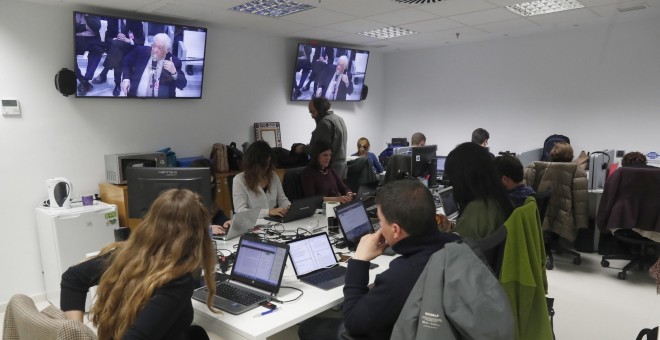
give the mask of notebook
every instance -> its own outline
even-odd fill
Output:
[[[289,255],[295,272],[298,279],[313,286],[326,290],[332,289],[343,285],[346,268],[340,265],[337,261],[330,241],[327,233],[323,232],[286,242],[290,247]]]
[[[285,223],[290,222],[311,216],[315,213],[316,209],[321,207],[321,204],[324,198],[320,196],[315,196],[294,201],[289,208],[287,213],[285,217],[281,217],[269,216],[265,218],[267,220],[281,223]]]
[[[240,314],[257,307],[261,303],[268,301],[279,291],[289,249],[289,245],[282,243],[261,239],[255,236],[242,235],[236,251],[236,258],[228,281],[216,282],[216,292],[213,303],[214,307],[232,314]],[[193,291],[193,298],[205,303],[208,292],[207,286]]]
[[[458,214],[458,208],[453,196],[453,187],[450,186],[440,190],[438,194],[444,211],[445,216],[451,221],[455,221]]]
[[[362,201],[354,200],[354,201],[335,207],[335,213],[341,230],[347,243],[349,250],[354,251],[361,238],[365,235],[375,231],[373,226],[368,216]],[[383,254],[388,255],[394,255],[394,252],[388,247]]]
[[[251,209],[237,213],[233,215],[233,221],[230,228],[228,230],[225,235],[214,235],[213,238],[224,241],[232,239],[242,235],[254,228],[259,215],[260,209],[256,208],[257,209]]]

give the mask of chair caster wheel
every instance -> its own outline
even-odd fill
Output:
[[[577,257],[575,258],[574,258],[572,262],[574,263],[572,264],[579,265],[581,264],[581,258]]]
[[[609,267],[610,263],[608,262],[610,261],[604,260],[601,261],[601,266],[605,268]]]
[[[554,264],[551,262],[547,262],[545,266],[547,270],[552,270],[554,268]]]
[[[624,272],[619,272],[617,275],[618,279],[622,280],[626,280],[627,276],[628,275]]]

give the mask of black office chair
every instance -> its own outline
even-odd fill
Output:
[[[578,253],[569,249],[562,247],[559,242],[559,236],[556,234],[545,230],[543,233],[544,240],[544,244],[546,251],[546,269],[551,271],[554,267],[554,259],[553,252],[557,254],[567,253],[568,254],[574,256],[573,263],[577,265],[581,264],[581,255]],[[540,219],[543,222],[547,211],[550,197],[553,191],[553,187],[549,187],[547,191],[536,193],[532,195],[537,201]]]
[[[369,158],[365,157],[361,157],[347,162],[347,177],[345,182],[348,187],[352,192],[356,193],[362,185],[374,184],[378,184],[378,178],[373,170],[373,166]]]
[[[299,167],[297,168],[293,168],[287,169],[283,178],[283,184],[282,182],[284,192],[289,201],[293,201],[304,197],[301,180],[301,175],[305,167]]]
[[[502,225],[495,230],[492,234],[485,238],[476,242],[484,257],[483,259],[488,264],[497,278],[499,279],[499,275],[501,270],[504,253],[504,249],[506,244],[507,232],[506,226]]]

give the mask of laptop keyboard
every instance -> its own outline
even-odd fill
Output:
[[[259,295],[236,287],[231,285],[225,284],[220,284],[217,289],[216,295],[244,305],[251,305],[260,301],[264,299],[263,295]]]
[[[313,275],[304,278],[304,281],[313,284],[318,284],[329,281],[344,275],[346,271],[346,268],[342,266],[337,266],[327,270],[319,272]]]

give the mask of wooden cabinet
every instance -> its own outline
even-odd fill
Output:
[[[128,217],[128,208],[127,201],[128,203],[127,185],[118,185],[105,182],[99,184],[99,193],[102,201],[106,203],[117,205],[117,211],[119,218],[119,225],[123,227],[135,228],[143,219],[131,218]]]

